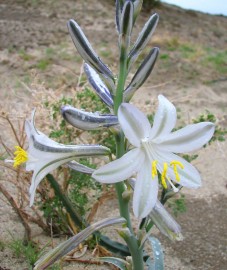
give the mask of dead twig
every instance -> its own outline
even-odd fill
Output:
[[[35,218],[27,213],[23,210],[21,208],[21,211],[28,221],[32,222],[36,224],[41,228],[44,230],[42,231],[48,232],[50,231],[49,227],[43,222],[41,217],[39,214],[38,217],[39,218]],[[33,206],[33,210],[37,216],[38,213],[37,212],[37,210],[36,212]]]
[[[17,205],[16,201],[13,198],[3,186],[4,185],[0,184],[0,190],[7,199],[8,201],[11,205],[19,217],[25,229],[25,235],[24,240],[28,242],[29,241],[31,240],[31,230],[30,226],[29,226],[25,216],[23,212]]]
[[[15,129],[13,124],[7,115],[3,118],[9,123],[9,124],[11,128],[15,138],[19,146],[22,147],[20,140]]]

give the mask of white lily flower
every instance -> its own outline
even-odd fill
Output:
[[[154,122],[152,127],[144,114],[131,104],[124,103],[119,107],[118,114],[118,119],[125,136],[131,144],[135,147],[120,158],[102,167],[94,172],[92,176],[98,181],[104,183],[114,183],[122,181],[137,173],[137,179],[134,192],[133,201],[133,210],[136,217],[141,218],[146,217],[151,211],[157,201],[158,189],[158,171],[161,175],[161,182],[164,188],[172,187],[175,192],[179,190],[173,185],[172,180],[183,186],[191,188],[198,188],[201,184],[201,179],[197,170],[189,163],[179,156],[174,154],[192,151],[199,149],[211,139],[215,128],[213,123],[205,122],[189,125],[177,131],[171,132],[175,126],[177,118],[176,109],[172,103],[167,100],[164,96],[159,95],[159,106],[154,118]]]
[[[37,187],[43,178],[49,173],[61,165],[73,160],[77,158],[94,156],[101,155],[108,155],[110,152],[108,148],[103,146],[97,145],[66,145],[60,144],[54,141],[49,138],[44,134],[36,129],[34,123],[34,112],[32,112],[32,121],[26,121],[25,125],[25,129],[28,139],[29,146],[27,152],[18,146],[16,146],[16,149],[14,161],[14,167],[26,162],[26,171],[33,171],[32,181],[29,192],[30,194],[30,206],[32,206],[34,202],[35,192]]]

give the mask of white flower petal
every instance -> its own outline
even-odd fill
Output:
[[[32,130],[32,126],[30,122],[31,121],[26,120],[25,123],[25,130],[28,140],[31,136]]]
[[[140,145],[141,139],[148,138],[151,128],[150,124],[146,116],[134,106],[130,104],[126,103],[124,103],[119,107],[118,114],[118,119],[120,123],[122,129],[126,137],[132,145],[137,146],[135,147],[140,147]]]
[[[34,201],[35,194],[37,187],[45,176],[49,173],[57,168],[63,164],[64,164],[74,159],[74,157],[71,157],[61,160],[49,161],[49,165],[47,161],[41,163],[37,165],[40,165],[36,167],[36,169],[33,174],[32,181],[29,191],[30,195],[30,207],[33,205]]]
[[[178,161],[182,163],[184,167],[184,169],[182,169],[178,166],[177,165],[177,170],[179,174],[180,178],[180,182],[176,181],[176,177],[174,172],[173,167],[168,166],[168,169],[167,174],[170,178],[170,179],[183,186],[190,188],[197,188],[201,186],[201,178],[199,173],[194,166],[193,166],[188,162],[179,156],[172,153],[161,151],[157,151],[154,155],[158,161],[158,169],[161,174],[163,170],[163,166],[164,162],[167,162],[169,166],[171,161]]]
[[[209,122],[202,122],[197,124],[189,125],[181,129],[159,139],[159,137],[155,142],[160,145],[161,149],[172,152],[177,153],[181,153],[193,151],[197,150],[207,143],[210,140],[214,133],[215,127],[213,123]]]
[[[153,126],[151,130],[149,138],[154,139],[160,136],[166,135],[166,134],[170,133],[175,126],[177,117],[176,110],[176,109],[173,104],[169,101],[163,96],[159,94],[158,98],[159,100],[159,104],[158,109],[155,115],[154,120]]]
[[[158,190],[158,179],[157,175],[154,179],[152,179],[151,170],[151,164],[148,159],[145,162],[138,173],[134,191],[133,200],[133,209],[134,213],[137,218],[141,219],[147,216],[151,211],[155,204],[157,200]]]
[[[143,151],[140,149],[136,148],[132,150],[131,150],[120,158],[103,166],[94,172],[92,175],[93,178],[102,183],[114,183],[119,182],[125,180],[131,176],[136,172],[138,171],[144,161],[145,155]]]

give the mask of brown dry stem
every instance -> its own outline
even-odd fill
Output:
[[[15,200],[14,199],[4,187],[1,183],[0,185],[0,190],[7,199],[17,214],[21,221],[25,229],[24,241],[26,241],[27,242],[31,240],[31,229],[28,223],[28,221],[25,216],[23,211],[19,208]]]

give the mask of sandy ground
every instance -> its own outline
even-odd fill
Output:
[[[67,57],[60,59],[56,56],[51,56],[51,62],[45,70],[37,69],[37,63],[43,56],[47,48],[53,48],[65,53],[64,48],[71,57],[75,51],[66,28],[66,23],[69,18],[75,18],[82,26],[92,43],[110,66],[115,72],[117,67],[115,62],[116,48],[116,34],[114,30],[114,7],[105,1],[73,1],[18,1],[0,1],[0,105],[2,109],[22,115],[34,106],[35,101],[30,78],[26,79],[24,75],[38,76],[41,82],[45,80],[46,89],[64,89],[62,95],[70,93],[69,89],[76,86],[82,61],[78,57],[71,59]],[[162,59],[159,60],[151,77],[135,96],[132,101],[144,111],[148,113],[156,108],[158,94],[164,94],[176,105],[181,115],[180,123],[188,124],[191,119],[208,110],[214,113],[222,127],[227,127],[227,87],[226,74],[220,73],[206,64],[202,65],[197,60],[181,59],[181,55],[168,49],[167,44],[178,46],[183,42],[189,44],[194,44],[196,48],[204,46],[221,50],[226,50],[226,17],[217,17],[166,6],[156,11],[162,16],[158,27],[150,46],[160,46],[163,54],[170,53],[171,62],[163,63]],[[165,264],[167,270],[224,270],[227,264],[226,245],[227,233],[226,226],[227,222],[226,207],[227,183],[227,168],[226,164],[227,142],[215,142],[211,146],[201,150],[198,159],[193,163],[201,173],[203,180],[203,187],[198,190],[183,190],[186,196],[187,212],[178,216],[177,221],[181,224],[184,237],[184,241],[176,243],[171,243],[157,232],[165,252]],[[17,216],[1,194],[0,215],[0,240],[6,242],[11,239],[9,232],[18,238],[23,236],[24,231]],[[28,269],[25,262],[16,258],[7,248],[0,252],[0,269],[14,270],[19,269]],[[116,200],[107,202],[99,211],[97,219],[105,218],[104,213],[110,213],[118,216]],[[110,269],[106,266],[71,264],[63,267],[67,270],[76,269]],[[139,31],[149,15],[143,12],[135,29]],[[41,241],[48,241],[35,226],[32,234]],[[0,136],[7,136],[2,128]],[[25,53],[31,55],[30,59],[26,60]],[[63,49],[58,44],[63,44]]]

